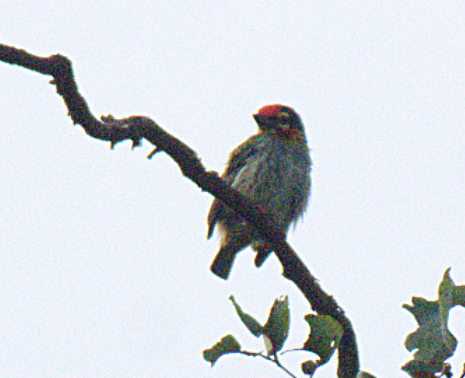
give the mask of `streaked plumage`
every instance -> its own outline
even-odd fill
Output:
[[[293,109],[282,105],[269,105],[260,109],[254,117],[259,127],[259,132],[248,139],[232,151],[225,171],[221,177],[230,185],[256,202],[265,213],[269,215],[280,231],[286,234],[291,224],[299,219],[307,206],[310,190],[310,178],[311,162],[303,125],[300,118]],[[208,217],[208,239],[212,236],[216,224],[221,238],[221,247],[211,266],[212,272],[222,278],[227,279],[237,253],[250,245],[257,251],[255,262],[256,266],[261,266],[271,251],[258,233],[239,216],[218,199],[214,199]]]

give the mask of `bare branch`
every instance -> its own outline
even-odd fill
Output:
[[[283,267],[283,276],[295,283],[318,314],[330,315],[342,325],[344,334],[338,349],[338,376],[342,378],[354,378],[359,370],[359,361],[355,333],[349,320],[333,298],[324,292],[303,262],[287,243],[283,235],[263,215],[259,208],[240,193],[228,186],[213,172],[207,172],[194,151],[185,144],[165,131],[147,116],[133,116],[122,119],[115,119],[111,116],[103,117],[100,122],[92,114],[85,100],[80,94],[74,78],[71,61],[62,55],[53,55],[49,57],[39,57],[22,50],[0,44],[0,61],[21,66],[39,73],[53,77],[52,84],[56,85],[57,93],[63,98],[73,122],[82,126],[88,135],[98,139],[108,141],[113,145],[124,140],[132,140],[134,146],[139,146],[141,139],[146,139],[156,147],[149,157],[160,151],[165,152],[177,162],[183,174],[197,184],[201,189],[210,193],[240,214],[245,220],[254,225],[259,232],[272,246]]]

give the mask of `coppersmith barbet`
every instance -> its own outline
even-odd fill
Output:
[[[225,171],[221,176],[228,184],[255,202],[277,227],[279,231],[287,234],[289,227],[301,217],[307,205],[310,193],[311,182],[310,178],[311,161],[303,124],[298,114],[288,106],[275,104],[262,107],[254,117],[260,130],[232,151]],[[212,236],[215,226],[218,225],[221,242],[220,248],[211,266],[212,272],[223,279],[228,279],[236,254],[250,245],[257,252],[254,263],[257,267],[261,266],[272,250],[254,228],[218,199],[214,199],[208,217],[208,239]]]

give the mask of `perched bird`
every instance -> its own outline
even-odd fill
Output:
[[[262,107],[254,117],[260,130],[232,151],[225,171],[221,177],[231,186],[255,202],[285,236],[290,226],[301,217],[308,203],[311,183],[310,179],[311,161],[303,124],[298,114],[288,106],[275,104]],[[254,228],[248,225],[246,221],[218,199],[214,199],[208,215],[208,239],[212,236],[215,227],[218,223],[221,246],[211,266],[211,272],[226,280],[230,273],[236,254],[251,244],[256,253],[255,262],[256,267],[261,266],[272,250]]]

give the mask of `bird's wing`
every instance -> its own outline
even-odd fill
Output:
[[[250,138],[244,142],[235,149],[231,153],[226,169],[222,176],[230,185],[240,170],[246,165],[248,161],[258,153],[260,149],[260,141],[259,139],[260,135],[255,135]]]
[[[229,158],[227,166],[224,172],[220,177],[225,180],[228,185],[231,185],[234,181],[237,175],[246,164],[247,164],[248,160],[258,153],[259,150],[255,139],[259,136],[257,135],[250,138],[233,150]],[[208,229],[207,237],[210,238],[212,235],[217,222],[224,217],[227,207],[221,200],[215,198],[210,209],[207,219]]]
[[[212,235],[217,222],[220,217],[220,214],[223,214],[225,206],[222,201],[219,200],[215,198],[212,203],[207,219],[208,227],[207,238],[210,239]]]

